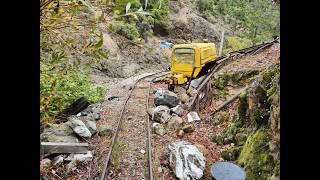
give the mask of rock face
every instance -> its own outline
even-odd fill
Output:
[[[73,130],[70,127],[70,122],[65,122],[67,123],[58,124],[54,124],[49,128],[44,129],[43,133],[40,136],[41,141],[48,142],[60,142],[73,143],[77,143],[78,141],[77,137],[73,134]]]
[[[153,123],[152,127],[153,127],[155,133],[162,136],[166,133],[166,131],[163,125],[159,123]]]
[[[169,129],[175,131],[181,128],[183,122],[182,118],[176,115],[173,115],[169,121],[168,120],[167,127]]]
[[[189,33],[182,33],[180,30],[172,33],[184,39],[207,39],[210,41],[220,41],[220,34],[222,31],[222,29],[224,29],[226,35],[230,33],[230,31],[224,27],[217,25],[220,23],[211,23],[207,20],[204,18],[199,16],[195,13],[191,11],[186,7],[182,7],[178,5],[170,12],[169,18],[172,23],[173,29],[184,29],[184,32],[191,32]]]
[[[206,161],[203,155],[197,148],[197,147],[185,141],[178,141],[169,145],[168,147],[170,155],[169,160],[170,165],[174,172],[177,178],[181,180],[199,179],[203,176],[205,167],[205,161]]]
[[[72,116],[69,118],[70,124],[71,122],[70,126],[76,134],[77,134],[82,137],[89,138],[90,138],[92,134],[91,133],[84,123],[80,120],[76,118],[78,117]]]
[[[170,113],[170,109],[166,106],[164,106],[160,105],[153,109],[152,113],[151,117],[152,115],[152,120],[153,120],[160,123],[166,123],[171,117]]]
[[[178,105],[180,101],[178,95],[172,92],[167,90],[160,89],[158,90],[157,90],[154,96],[154,101],[156,106],[164,105],[169,107],[172,108]]]

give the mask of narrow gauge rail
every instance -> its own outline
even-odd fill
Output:
[[[141,107],[142,111],[137,110],[137,107],[142,105],[144,101],[146,104],[145,108],[148,108],[148,102],[151,86],[153,79],[158,78],[165,75],[170,72],[156,72],[138,79],[132,87],[124,103],[120,113],[118,121],[117,126],[113,135],[107,158],[105,162],[103,171],[101,176],[101,180],[107,179],[109,174],[111,161],[113,156],[112,156],[116,144],[122,142],[128,145],[126,152],[119,158],[123,160],[128,160],[128,162],[119,161],[119,164],[125,172],[121,175],[120,179],[130,177],[134,176],[139,179],[148,179],[153,180],[152,160],[150,127],[149,117],[146,111]],[[130,123],[131,127],[125,129],[122,127],[124,123]],[[127,120],[129,116],[137,118],[142,117],[143,121],[136,119]],[[136,147],[130,146],[134,141]],[[143,155],[145,154],[140,152],[147,152],[147,157]],[[144,99],[143,95],[146,95],[146,101],[142,100]],[[124,135],[129,132],[130,133],[129,137]],[[127,105],[132,102],[131,106]],[[127,122],[123,122],[125,118]]]
[[[230,53],[226,56],[222,56],[217,58],[217,63],[211,68],[206,76],[197,88],[196,87],[197,93],[193,97],[189,105],[189,109],[192,110],[198,111],[202,109],[212,101],[212,92],[213,88],[210,80],[212,79],[214,73],[222,66],[227,62],[236,58],[247,55],[254,55],[264,49],[273,45],[274,44],[280,42],[278,37],[272,41],[264,43],[247,48],[236,51]],[[129,111],[125,111],[129,101],[132,97],[133,93],[136,89],[146,89],[146,109],[148,109],[149,103],[149,97],[151,86],[153,80],[162,76],[169,74],[169,72],[156,72],[138,79],[132,87],[129,93],[121,110],[119,117],[117,126],[114,135],[113,135],[107,158],[105,162],[103,172],[101,176],[101,180],[107,179],[110,168],[109,168],[111,160],[114,147],[118,137],[119,132],[122,130],[121,128],[124,115]],[[149,180],[153,180],[153,170],[151,146],[151,134],[149,118],[145,109],[145,120],[146,124],[140,124],[140,128],[142,127],[144,128],[139,130],[139,132],[145,133],[146,140],[145,145],[143,149],[146,149],[147,155],[147,159],[144,164],[144,168],[147,167],[147,170],[141,170],[144,172],[140,172],[140,179],[148,177]],[[147,81],[148,86],[137,86],[138,84],[142,84],[146,82]],[[143,148],[141,147],[137,147],[136,150]],[[141,99],[144,97],[139,97],[135,99]],[[139,126],[134,127],[139,129]],[[141,138],[140,141],[144,141]],[[125,170],[128,171],[128,169]]]
[[[263,50],[273,45],[274,44],[279,42],[279,38],[278,37],[273,40],[274,41],[267,42],[247,48],[232,52],[225,56],[218,57],[214,66],[210,69],[208,73],[196,89],[197,91],[189,105],[189,110],[198,112],[205,107],[209,105],[212,101],[213,95],[212,90],[213,92],[213,87],[211,83],[211,81],[215,72],[220,68],[227,62],[243,56],[250,55],[254,55]]]

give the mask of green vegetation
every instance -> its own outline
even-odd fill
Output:
[[[88,17],[83,17],[86,11],[91,7],[89,1],[85,4],[74,1],[70,1],[60,2],[60,7],[53,1],[49,4],[44,1],[41,6],[40,27],[41,44],[40,69],[40,116],[42,120],[51,119],[60,111],[68,106],[77,99],[84,95],[92,104],[100,100],[106,88],[102,86],[91,83],[89,78],[90,68],[101,61],[107,59],[108,55],[107,51],[103,47],[103,37],[102,32],[98,29],[96,24],[102,19],[98,12],[87,14]]]
[[[244,38],[245,42],[248,39],[254,43],[258,43],[263,41],[270,40],[274,35],[279,35],[280,31],[280,9],[279,4],[274,3],[273,1],[257,0],[197,0],[196,2],[198,9],[207,20],[211,16],[220,17],[224,17],[225,23],[233,26],[233,31],[235,31],[235,35],[241,38]],[[230,40],[232,41],[236,39]]]
[[[269,154],[267,145],[270,138],[269,138],[268,134],[265,130],[259,129],[254,134],[249,137],[248,138],[239,156],[238,162],[242,165],[243,165],[247,175],[247,179],[249,180],[260,179],[269,179],[271,176],[273,172],[273,167],[274,167],[273,163],[272,158]]]
[[[147,1],[147,8],[145,8],[145,1],[141,2],[136,0],[118,0],[114,9],[115,13],[115,19],[117,19],[116,23],[111,24],[110,30],[117,33],[122,35],[131,40],[137,40],[138,38],[142,38],[146,41],[148,37],[152,36],[154,32],[159,33],[162,31],[167,31],[170,25],[168,19],[168,0]]]
[[[246,38],[241,38],[233,36],[229,37],[227,37],[226,40],[226,47],[223,51],[224,54],[227,54],[231,52],[246,48],[252,46],[253,44],[251,40]]]
[[[87,97],[90,103],[96,102],[100,100],[106,88],[103,86],[90,83],[89,78],[89,74],[80,72],[74,66],[64,67],[60,68],[58,64],[54,64],[46,62],[40,62],[41,73],[40,90],[40,114],[43,118],[52,116],[56,112],[60,111],[67,107],[77,99],[83,96]]]
[[[127,38],[131,40],[134,40],[141,36],[137,28],[136,29],[136,25],[122,22],[123,21],[118,21],[120,22],[117,22],[112,25],[111,24],[111,29],[115,32],[126,37]]]
[[[279,6],[275,4],[271,1],[259,0],[220,0],[216,2],[216,8],[220,14],[224,15],[228,15],[230,16],[229,20],[231,24],[233,24],[235,30],[239,27],[243,28],[243,30],[239,30],[239,34],[243,34],[250,39],[255,43],[263,41],[268,40],[273,36],[279,34],[280,18],[279,20],[280,15]]]
[[[214,137],[213,140],[219,144],[227,144],[234,143],[237,145],[230,149],[223,151],[221,155],[226,160],[235,161],[244,167],[247,175],[247,179],[251,180],[258,179],[268,179],[273,175],[279,175],[280,171],[280,163],[278,154],[280,148],[275,145],[271,148],[270,143],[279,141],[279,129],[278,124],[280,120],[279,113],[279,89],[280,65],[277,64],[261,72],[254,86],[250,88],[244,93],[239,96],[239,103],[232,121],[220,135]]]
[[[127,145],[125,144],[121,141],[115,141],[114,148],[113,146],[113,151],[111,159],[112,165],[116,168],[118,168],[120,164],[120,158],[122,155],[124,151],[127,146]]]
[[[212,11],[214,11],[214,0],[199,0],[197,1],[196,1],[199,12],[201,12],[205,17],[210,16]]]

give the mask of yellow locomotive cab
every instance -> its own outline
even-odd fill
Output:
[[[217,57],[216,48],[214,43],[191,43],[189,44],[181,44],[173,46],[172,54],[171,59],[171,73],[168,79],[170,85],[179,85],[184,84],[191,79],[197,78],[207,65],[212,64]]]

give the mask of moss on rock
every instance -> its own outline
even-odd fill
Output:
[[[248,138],[239,156],[238,163],[244,166],[245,172],[246,170],[247,178],[248,180],[259,179],[269,179],[273,173],[273,169],[274,167],[273,163],[272,158],[269,154],[268,149],[266,145],[268,143],[269,139],[268,134],[265,130],[261,129],[258,129],[255,133]]]
[[[244,167],[248,180],[263,179],[270,179],[271,176],[278,176],[280,173],[279,147],[280,113],[279,73],[279,66],[276,65],[267,69],[261,75],[247,91],[240,95],[238,105],[232,121],[220,135],[214,138],[220,143],[225,144],[235,142],[236,147],[226,150],[221,153],[222,157],[226,160],[235,161]],[[241,149],[238,155],[236,149]],[[234,77],[234,81],[238,80],[238,77]],[[269,142],[276,142],[273,144]],[[252,133],[253,135],[247,136]]]
[[[230,149],[225,150],[221,152],[221,155],[224,160],[231,161],[235,161],[238,157],[241,151],[242,147],[240,146],[238,147],[234,147]]]

